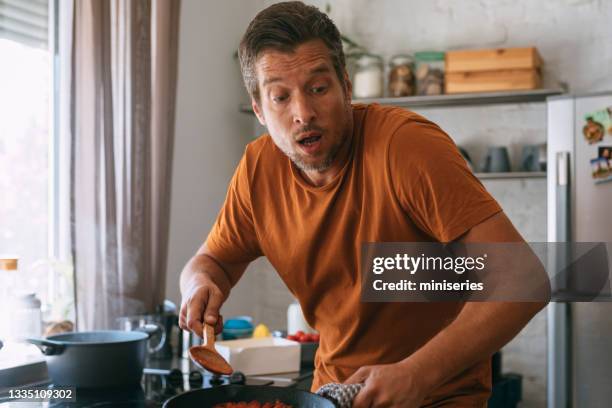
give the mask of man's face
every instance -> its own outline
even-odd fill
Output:
[[[350,101],[350,83],[347,78],[347,88],[345,89],[336,74],[326,45],[320,39],[302,43],[291,54],[275,50],[266,50],[259,57],[255,65],[259,89],[260,99],[258,104],[253,101],[253,108],[259,120],[268,130],[274,142],[301,170],[323,172],[332,166],[341,147],[351,131],[352,111]]]

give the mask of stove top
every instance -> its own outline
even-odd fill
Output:
[[[140,386],[119,387],[96,389],[76,389],[76,402],[58,401],[39,403],[41,407],[71,407],[76,408],[97,407],[139,407],[146,408],[161,407],[165,401],[174,396],[190,390],[219,386],[228,384],[271,385],[275,381],[269,380],[245,377],[242,373],[235,373],[230,376],[218,376],[196,370],[191,364],[182,364],[181,369],[175,366],[171,368],[158,368],[167,364],[157,362],[152,365],[156,368],[145,368]],[[48,382],[19,387],[23,389],[30,387],[53,389],[54,385]],[[0,395],[0,406],[10,406],[10,402],[16,402],[16,400],[9,400],[5,395]]]

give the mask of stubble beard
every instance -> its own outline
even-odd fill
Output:
[[[317,163],[310,163],[303,160],[302,155],[296,152],[290,153],[285,152],[292,162],[302,171],[313,171],[322,172],[330,168],[337,156],[346,138],[345,134],[340,141],[332,146],[329,151],[326,155],[323,160]]]
[[[350,140],[352,131],[352,117],[347,116],[352,114],[351,104],[348,104],[345,114],[346,114],[342,128],[342,132],[340,140],[331,147],[322,161],[315,163],[306,162],[298,152],[283,151],[290,159],[298,169],[304,172],[311,171],[322,172],[330,168],[336,159],[343,146]]]

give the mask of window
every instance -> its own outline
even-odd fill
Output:
[[[14,278],[15,286],[11,291],[35,292],[42,302],[44,319],[57,318],[58,306],[53,304],[59,289],[58,285],[65,278],[58,278],[62,272],[66,277],[66,269],[50,267],[49,259],[57,256],[55,237],[57,236],[57,205],[58,201],[56,152],[57,144],[54,130],[56,126],[55,113],[56,86],[54,63],[57,38],[53,15],[58,1],[48,0],[0,0],[0,254],[19,257],[18,273]],[[72,309],[63,304],[61,313],[64,318],[72,317]],[[0,337],[9,329],[0,327]]]
[[[50,72],[50,54],[48,50],[37,48],[12,40],[0,38],[0,105],[3,118],[0,122],[0,190],[2,198],[0,202],[0,247],[3,252],[17,255],[20,260],[20,271],[24,272],[28,265],[38,259],[48,257],[48,207],[49,160]]]

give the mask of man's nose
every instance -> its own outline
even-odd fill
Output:
[[[316,116],[315,110],[311,100],[307,95],[302,94],[298,94],[293,100],[293,120],[295,124],[304,125],[313,122]]]

